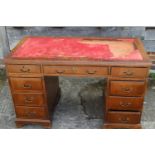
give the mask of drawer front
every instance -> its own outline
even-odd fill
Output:
[[[139,110],[143,109],[142,108],[144,99],[141,97],[135,97],[137,98],[131,97],[115,97],[109,96],[107,99],[107,103],[108,109],[113,110],[136,110],[134,111]]]
[[[47,110],[46,112],[45,108],[39,107],[34,107],[36,108],[32,107],[17,106],[15,107],[16,113],[17,118],[21,118],[34,119],[46,119],[47,117]]]
[[[140,123],[140,112],[108,112],[107,117],[107,121],[110,123],[121,123],[132,124],[136,124]]]
[[[63,67],[65,66],[45,66],[43,67],[44,69],[44,73],[47,74],[61,75],[62,73],[62,75],[69,74],[87,75],[107,75],[108,73],[108,67],[84,67],[80,66],[82,67],[78,67],[74,66],[76,67],[67,66]]]
[[[18,91],[18,90],[23,91],[41,91],[43,89],[42,82],[41,78],[10,78],[11,85],[13,90]]]
[[[86,75],[90,75],[88,76],[93,75],[108,75],[108,67],[79,67],[78,71],[77,69],[78,74]]]
[[[28,106],[43,106],[44,104],[44,95],[42,94],[14,94],[13,97],[15,105]]]
[[[44,66],[43,69],[45,74],[54,74],[58,75],[63,74],[73,74],[74,72],[74,68],[73,67],[65,66]]]
[[[111,75],[113,76],[120,77],[129,77],[134,78],[139,77],[143,78],[148,76],[148,69],[146,68],[139,68],[125,67],[112,67],[111,71]]]
[[[11,73],[18,73],[27,74],[36,73],[40,73],[41,71],[40,70],[40,66],[38,65],[7,65],[8,72]]]
[[[140,96],[144,95],[145,89],[145,82],[129,81],[110,81],[110,95],[119,96]]]

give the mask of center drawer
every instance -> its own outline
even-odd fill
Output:
[[[20,106],[18,105],[25,106],[43,106],[44,104],[44,95],[42,94],[13,94],[13,97],[15,105]]]
[[[44,109],[46,108],[40,107],[34,107],[36,108],[32,107],[17,106],[15,108],[17,117],[20,118],[35,119],[46,119],[47,117],[47,110]]]
[[[67,75],[71,74],[76,75],[76,74],[81,75],[98,75],[96,76],[103,75],[108,75],[108,67],[93,67],[93,66],[91,67],[87,66],[89,67],[79,66],[53,66],[45,65],[44,67],[43,65],[44,74],[62,75]]]
[[[42,91],[43,88],[42,83],[42,79],[40,78],[15,78],[11,77],[10,80],[12,88],[14,91]]]
[[[47,74],[57,74],[55,75],[60,74],[73,74],[74,72],[74,68],[73,67],[65,66],[45,66],[47,65],[43,66],[44,73]]]
[[[145,89],[145,82],[141,81],[117,81],[114,80],[110,81],[110,86],[109,91],[110,95],[117,96],[140,96],[144,95]]]
[[[123,123],[130,124],[135,124],[140,123],[140,116],[141,116],[140,112],[121,112],[109,111],[107,114],[107,121],[110,123],[121,123],[125,124]]]
[[[85,67],[81,66],[83,67],[79,67],[77,71],[78,74],[86,75],[90,75],[88,76],[93,75],[97,75],[97,76],[101,75],[105,76],[103,75],[108,75],[108,67]]]

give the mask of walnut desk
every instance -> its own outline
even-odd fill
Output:
[[[85,37],[52,37],[28,36],[21,40],[19,43],[4,60],[6,66],[11,92],[16,114],[16,124],[18,128],[26,124],[39,124],[50,129],[51,123],[51,116],[55,106],[58,102],[60,95],[59,81],[58,76],[94,77],[105,77],[107,81],[106,91],[102,93],[105,99],[105,103],[103,107],[104,115],[104,128],[141,128],[141,117],[145,92],[147,85],[147,79],[151,63],[145,51],[141,41],[137,38],[107,38]]]

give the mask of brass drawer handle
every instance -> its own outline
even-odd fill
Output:
[[[131,93],[132,89],[130,88],[122,88],[122,91],[126,93]]]
[[[125,71],[122,73],[128,76],[132,76],[134,73],[128,70],[129,71]]]
[[[96,72],[96,70],[92,71],[89,70],[85,71],[89,74],[95,74]]]
[[[126,107],[127,107],[131,105],[131,103],[129,102],[124,102],[126,103],[123,102],[118,103],[121,105],[119,106]]]
[[[120,122],[124,123],[128,123],[130,119],[129,117],[122,117],[124,118],[120,117],[119,120]]]
[[[30,84],[24,84],[23,87],[24,88],[28,89],[32,88],[32,85]]]
[[[34,99],[34,97],[25,97],[25,101],[24,99],[25,103],[31,103]]]
[[[61,74],[65,72],[64,70],[56,70],[57,73]]]
[[[28,67],[27,70],[24,66],[19,70],[22,72],[27,73],[25,72],[30,72],[30,69]]]

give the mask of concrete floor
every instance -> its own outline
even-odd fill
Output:
[[[105,79],[87,78],[74,78],[60,77],[60,84],[62,95],[58,105],[56,107],[53,119],[53,127],[51,128],[58,129],[98,129],[102,127],[103,123],[103,115],[102,108],[103,104],[102,97],[102,91],[104,91],[102,84],[104,85]],[[8,128],[6,129],[16,128],[14,121],[15,119],[15,114],[11,97],[7,81],[3,81],[3,85],[1,86],[0,97],[0,128]],[[147,129],[155,128],[155,101],[154,97],[155,91],[155,82],[150,82],[149,85],[144,104],[144,108],[142,116],[142,128]],[[22,128],[34,129],[43,128],[38,125],[27,125]]]

